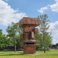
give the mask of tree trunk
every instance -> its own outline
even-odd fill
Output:
[[[16,39],[14,37],[14,51],[16,51]]]

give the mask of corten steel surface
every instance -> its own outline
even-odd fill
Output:
[[[26,53],[31,54],[36,52],[36,42],[35,35],[38,31],[38,29],[36,28],[34,28],[40,24],[40,20],[38,18],[34,18],[24,17],[20,22],[21,26],[23,29],[23,41],[24,45],[23,43],[24,47],[24,53]]]
[[[20,21],[21,25],[22,26],[26,25],[24,26],[28,25],[29,27],[30,25],[34,26],[38,26],[40,23],[40,22],[39,18],[34,18],[26,17],[22,17],[24,18]]]

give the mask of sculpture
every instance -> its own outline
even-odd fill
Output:
[[[34,28],[40,24],[40,23],[38,18],[33,18],[27,17],[23,17],[24,18],[20,21],[21,25],[22,29],[23,27],[23,41],[24,53],[31,54],[36,52],[36,42],[35,35],[37,31],[38,33],[38,29],[36,28]]]

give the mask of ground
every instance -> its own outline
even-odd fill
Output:
[[[0,51],[0,58],[58,58],[58,50],[49,50],[51,51],[47,51],[45,54],[43,51],[38,51],[34,54],[25,54],[21,51],[15,51],[17,52],[13,51]]]

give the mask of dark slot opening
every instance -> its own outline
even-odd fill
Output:
[[[31,39],[32,37],[31,32],[29,32],[28,37],[28,39]]]
[[[30,42],[26,42],[23,44],[34,44],[36,43]]]

